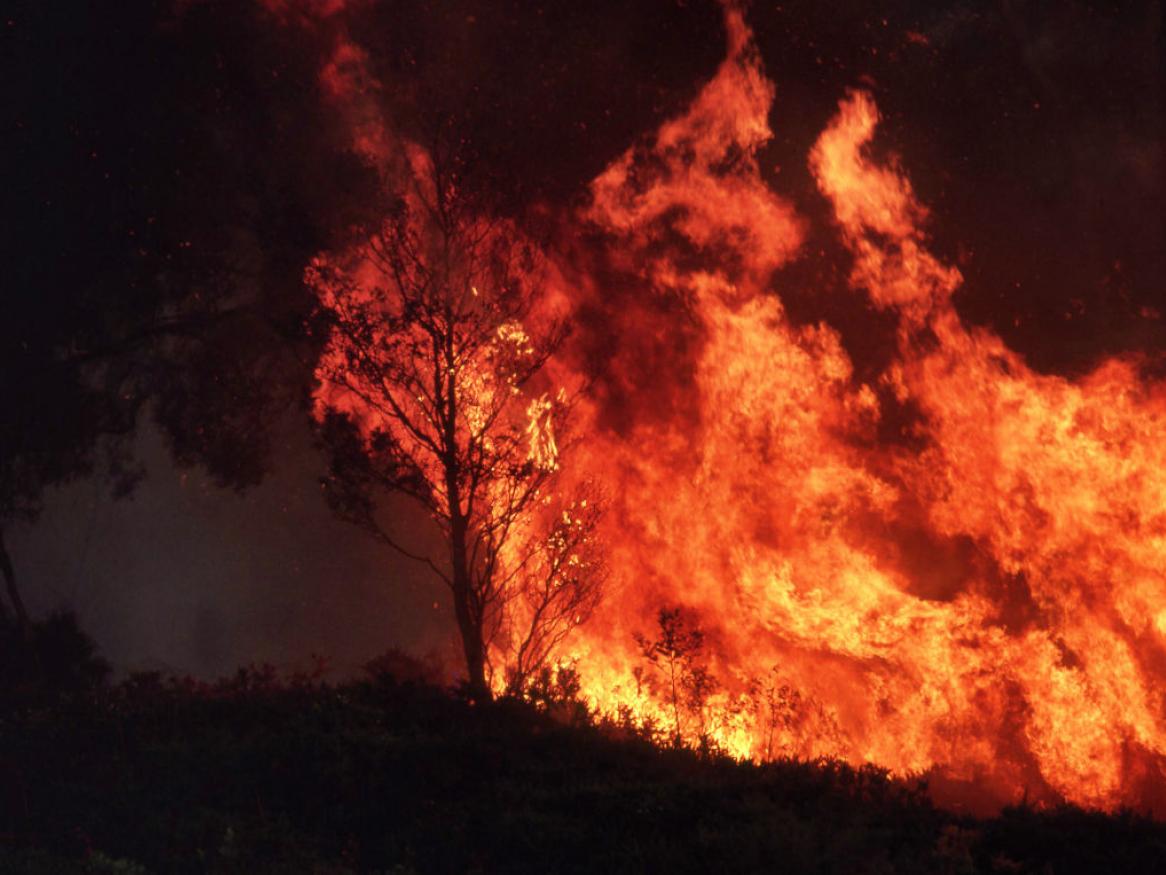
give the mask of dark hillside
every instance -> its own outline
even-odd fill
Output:
[[[1133,816],[1015,809],[989,821],[959,818],[933,807],[922,788],[891,780],[876,768],[855,769],[833,762],[754,765],[655,746],[635,728],[594,721],[574,703],[503,701],[480,707],[424,682],[399,682],[386,675],[334,687],[304,677],[281,680],[268,670],[246,670],[214,685],[143,675],[114,686],[48,697],[26,689],[8,699],[0,726],[1,871],[36,873],[99,872],[778,872],[912,873],[963,872],[1104,873],[1152,872],[1166,859],[1166,826]]]

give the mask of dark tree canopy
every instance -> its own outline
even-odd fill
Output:
[[[0,525],[36,516],[45,488],[92,474],[108,476],[115,494],[127,494],[136,479],[128,442],[147,409],[181,465],[204,464],[224,486],[256,483],[268,463],[268,427],[308,384],[303,324],[311,305],[299,277],[310,254],[360,224],[370,174],[333,133],[337,126],[315,93],[319,50],[308,33],[273,28],[258,8],[196,6],[177,16],[169,3],[70,4],[68,8],[29,1],[10,11],[4,51],[6,204],[2,215],[6,270],[0,344]],[[0,550],[11,607],[23,614],[11,558]]]
[[[518,4],[355,4],[336,20],[321,21],[307,4],[180,2],[168,0],[57,4],[18,0],[6,9],[0,67],[5,85],[3,156],[6,191],[0,226],[5,265],[0,344],[0,524],[34,516],[46,487],[104,471],[122,492],[134,482],[127,443],[146,412],[161,429],[179,465],[205,465],[223,485],[252,485],[270,464],[269,426],[307,394],[315,352],[306,328],[315,298],[302,282],[303,268],[314,254],[362,236],[379,220],[384,196],[375,170],[352,150],[347,128],[321,90],[320,78],[342,26],[369,49],[388,118],[416,136],[455,116],[458,131],[474,133],[463,152],[510,197],[505,208],[515,212],[535,198],[573,193],[649,121],[676,107],[719,58],[717,39],[699,44],[704,69],[692,70],[693,50],[673,52],[719,21],[715,8],[629,10],[621,3],[547,12],[544,34],[571,33],[570,42],[522,36],[538,18]],[[651,22],[668,16],[667,40]],[[560,101],[564,86],[576,90],[572,101]],[[625,33],[615,45],[603,33]]]

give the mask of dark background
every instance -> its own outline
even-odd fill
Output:
[[[582,198],[588,180],[632,142],[684,107],[724,56],[720,10],[712,3],[358,2],[333,19],[270,13],[261,4],[128,0],[119,4],[18,2],[3,14],[3,273],[0,277],[0,339],[9,351],[162,306],[169,300],[247,301],[274,323],[296,325],[310,317],[311,301],[298,279],[308,257],[360,233],[381,206],[371,174],[347,149],[346,132],[319,92],[317,74],[340,25],[367,47],[388,115],[407,133],[443,112],[472,134],[478,165],[518,210],[539,202],[562,208]],[[966,321],[990,326],[1040,370],[1077,376],[1108,355],[1136,354],[1157,374],[1166,348],[1166,212],[1163,201],[1164,60],[1160,3],[756,3],[747,12],[777,97],[770,121],[776,137],[760,158],[768,180],[812,221],[806,254],[774,279],[794,319],[830,321],[859,365],[877,355],[876,318],[845,282],[848,267],[806,167],[806,154],[848,87],[872,89],[886,119],[874,147],[883,159],[899,160],[929,208],[936,249],[966,275],[956,303]],[[255,356],[285,334],[255,320],[183,351],[179,366],[154,370],[133,444],[148,473],[132,498],[114,502],[100,479],[77,478],[48,492],[39,522],[10,527],[8,541],[33,613],[71,605],[118,668],[163,667],[216,675],[252,659],[302,665],[318,652],[346,671],[390,645],[447,652],[453,633],[440,586],[329,516],[315,483],[321,468],[301,402],[310,372]],[[285,376],[279,389],[251,398],[239,376],[264,370]],[[20,385],[21,358],[8,355],[8,385]],[[286,361],[305,361],[308,339]]]

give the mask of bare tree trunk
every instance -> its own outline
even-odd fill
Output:
[[[466,552],[466,525],[464,520],[454,519],[451,526],[451,561],[453,573],[452,582],[455,611],[467,667],[469,692],[475,700],[486,700],[491,698],[485,675],[485,652],[480,618],[470,609],[473,597]]]
[[[27,630],[29,626],[29,621],[26,609],[18,588],[16,582],[14,569],[4,541],[3,531],[0,527],[0,572],[3,576],[9,600],[12,606],[19,627],[23,630]]]
[[[669,668],[671,688],[671,696],[674,715],[674,726],[675,730],[673,742],[674,746],[678,748],[682,746],[682,738],[679,705],[679,698],[677,688],[675,658],[669,657]]]
[[[469,521],[463,511],[458,475],[458,440],[457,431],[459,391],[455,377],[457,361],[453,344],[453,332],[446,332],[444,354],[445,371],[444,384],[445,398],[442,441],[445,454],[442,460],[446,484],[450,526],[452,585],[456,618],[462,640],[468,675],[468,691],[475,701],[488,701],[491,697],[485,674],[485,654],[483,638],[484,606],[475,604],[467,541]],[[453,317],[447,305],[445,315],[447,324],[453,325]]]
[[[469,691],[475,700],[483,701],[492,697],[486,681],[484,644],[482,640],[481,630],[471,621],[462,631],[463,644],[466,660],[469,679]]]

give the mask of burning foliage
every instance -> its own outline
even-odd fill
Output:
[[[540,252],[542,295],[512,330],[565,313],[574,333],[538,363],[550,386],[590,384],[593,390],[577,411],[578,443],[561,453],[560,486],[595,484],[611,501],[594,534],[604,546],[611,584],[592,621],[540,651],[539,663],[561,658],[577,667],[585,700],[612,715],[623,709],[668,727],[672,741],[695,740],[741,757],[770,758],[780,750],[884,765],[903,775],[931,772],[980,786],[1002,800],[1021,796],[1106,807],[1163,804],[1166,730],[1162,682],[1166,650],[1166,386],[1146,376],[1136,358],[1109,359],[1078,379],[1039,374],[990,330],[966,326],[954,302],[962,274],[930,249],[927,213],[902,168],[870,147],[880,116],[869,92],[850,91],[807,158],[849,265],[849,286],[894,327],[893,351],[877,374],[859,376],[837,330],[826,322],[794,323],[782,303],[786,268],[803,258],[808,221],[762,175],[758,155],[772,135],[768,119],[775,95],[740,9],[725,8],[728,56],[688,109],[618,157],[592,182],[585,205],[556,217],[558,231]],[[388,129],[358,111],[352,143],[399,182],[401,155],[424,154],[417,145],[386,150]],[[334,403],[333,385],[361,372],[352,361],[325,359],[319,404]],[[349,76],[334,99],[358,109],[370,91],[367,81]],[[357,418],[373,416],[367,397],[353,391],[345,408]],[[485,384],[473,391],[486,405],[495,390]],[[501,566],[523,563],[498,550]],[[658,638],[643,637],[657,619]]]
[[[479,214],[455,167],[407,143],[411,159],[402,203],[367,245],[341,257],[317,259],[306,275],[329,317],[329,339],[317,369],[316,413],[334,462],[324,486],[332,507],[404,556],[425,563],[450,589],[471,688],[480,699],[488,697],[492,655],[499,654],[509,686],[521,689],[569,631],[590,617],[600,593],[604,567],[594,545],[598,510],[584,487],[573,500],[555,494],[561,441],[568,428],[570,404],[565,390],[540,392],[545,363],[560,348],[564,335],[560,322],[551,318],[536,326],[536,255],[512,225]],[[423,506],[440,530],[444,550],[435,556],[406,545],[376,511],[377,490],[403,493]]]

